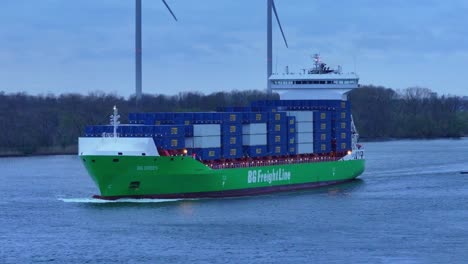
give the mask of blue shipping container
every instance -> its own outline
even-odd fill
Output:
[[[195,148],[191,150],[192,156],[194,153],[194,157],[197,159],[206,160],[217,160],[221,158],[221,148]]]
[[[296,144],[297,142],[297,134],[295,133],[288,133],[287,136],[287,144]]]
[[[351,123],[350,120],[340,120],[342,121],[338,121],[332,122],[332,127],[333,125],[334,130],[345,130],[350,131],[351,127]]]
[[[288,137],[286,131],[282,132],[268,133],[267,138],[267,142],[269,145],[274,144],[286,144],[288,141]]]
[[[223,123],[221,126],[221,131],[222,135],[238,135],[242,134],[242,124],[240,123]]]
[[[288,117],[287,128],[287,133],[292,135],[293,134],[295,135],[297,131],[296,126],[297,128],[297,126],[296,122],[295,117]]]
[[[225,147],[241,147],[242,145],[242,135],[231,135],[227,136],[225,135],[221,137],[222,146]]]
[[[221,116],[221,121],[224,123],[238,123],[242,122],[243,114],[244,113],[238,112],[228,112],[224,113],[219,113]]]
[[[121,128],[121,136],[126,137],[132,137],[133,135],[133,126],[121,126],[118,128]]]
[[[338,110],[334,112],[333,111],[333,115],[332,119],[338,121],[342,121],[342,120],[346,121],[350,121],[351,119],[351,113],[349,111],[345,110]]]
[[[336,100],[332,100],[328,103],[330,103],[330,106],[334,107],[337,110],[345,109],[348,110],[351,108],[350,102],[348,101]]]
[[[174,116],[174,123],[177,124],[189,125],[193,123],[194,115],[194,113],[175,113]]]
[[[144,124],[146,117],[146,113],[136,113],[137,119],[136,125],[137,124]]]
[[[152,126],[143,126],[143,136],[148,137],[152,137],[154,133],[154,128],[156,127]]]
[[[259,157],[266,156],[267,154],[267,146],[265,145],[259,145],[255,146],[248,146],[244,147],[244,153],[249,157]]]
[[[336,151],[344,151],[351,150],[352,148],[351,143],[351,139],[347,139],[345,140],[337,140],[336,143]]]
[[[154,138],[154,143],[155,141],[156,146],[167,150],[178,149],[183,149],[185,146],[185,138],[183,137],[163,137],[161,138]]]
[[[260,112],[273,113],[278,111],[278,107],[274,106],[264,106],[262,107],[252,107],[252,111],[255,112]]]
[[[287,155],[288,153],[288,145],[286,144],[274,144],[268,146],[269,154],[273,156],[278,156]]]
[[[273,113],[269,113],[268,118],[269,121],[277,122],[286,121],[286,117],[287,117],[285,112],[271,112]]]
[[[334,131],[336,132],[332,133],[331,137],[337,140],[346,140],[351,139],[351,133],[348,131]]]
[[[287,132],[288,130],[289,125],[287,124],[287,120],[286,120],[279,122],[275,122],[271,121],[267,123],[267,128],[268,132]]]
[[[185,137],[193,137],[194,129],[193,130],[193,125],[185,125],[184,128],[185,133]]]
[[[331,152],[331,142],[329,141],[316,141],[318,142],[314,142],[314,153],[327,153]]]
[[[332,124],[330,120],[326,121],[317,121],[313,123],[314,125],[314,133],[319,132],[326,132],[331,133],[332,129]]]
[[[153,128],[153,136],[156,137],[164,137],[168,136],[173,137],[180,137],[185,135],[186,133],[186,126],[182,125],[155,125],[157,126],[152,126]]]
[[[292,155],[296,155],[297,153],[297,144],[288,144],[287,154]]]
[[[128,115],[128,119],[130,124],[134,124],[138,123],[137,114],[138,113],[129,113]]]
[[[239,158],[243,157],[243,148],[238,146],[237,147],[233,147],[223,146],[222,151],[222,157],[228,159]]]
[[[313,118],[314,122],[331,121],[332,117],[331,116],[333,112],[329,111],[316,111],[312,114],[314,114]]]
[[[137,126],[133,126],[133,136],[136,137],[143,137],[144,135],[144,130],[143,125],[139,125]]]
[[[268,118],[268,113],[262,112],[246,112],[244,113],[243,114],[243,123],[266,123]]]
[[[331,143],[332,137],[332,133],[326,132],[315,132],[314,131],[313,136],[315,142],[322,141],[330,141]]]
[[[221,117],[222,113],[210,112],[197,112],[193,113],[193,124],[217,124],[221,123]]]

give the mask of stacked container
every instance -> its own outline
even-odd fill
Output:
[[[243,156],[242,141],[242,120],[243,116],[242,113],[236,112],[231,112],[227,113],[221,113],[222,118],[221,131],[222,129],[221,138],[221,153],[223,158],[228,159],[239,158]]]
[[[331,152],[331,148],[332,136],[331,134],[332,130],[331,113],[334,112],[326,111],[314,111],[314,153],[327,153]]]
[[[288,111],[288,115],[295,118],[297,135],[296,133],[297,150],[297,154],[305,154],[314,152],[314,146],[313,148],[314,139],[313,135],[314,129],[314,111]]]
[[[203,160],[211,160],[220,159],[221,155],[221,129],[219,124],[193,124],[193,137],[185,137],[185,146],[189,149],[189,153],[190,153]]]
[[[243,124],[242,128],[242,132],[243,148],[245,154],[249,157],[259,157],[267,155],[267,123],[251,123],[249,124]]]
[[[287,119],[287,141],[288,139],[287,146],[287,151],[289,155],[293,155],[297,154],[297,129],[296,118],[293,116],[288,116]]]
[[[268,123],[267,127],[268,133],[267,137],[268,149],[268,153],[273,156],[287,155],[288,151],[288,138],[287,133],[288,127],[288,123],[287,117],[285,112],[270,112],[268,116]]]
[[[315,153],[328,153],[332,151],[342,152],[351,149],[351,124],[350,105],[348,101],[334,100],[265,100],[253,102],[249,107],[230,107],[220,108],[218,112],[198,112],[178,113],[172,112],[132,113],[128,114],[129,125],[118,125],[117,132],[120,137],[152,137],[158,148],[169,149],[179,149],[187,148],[188,152],[204,160],[211,160],[224,158],[229,159],[240,158],[244,156],[252,157],[275,156]],[[113,126],[86,126],[84,135],[88,137],[100,137],[113,133]]]
[[[350,107],[349,102],[345,101],[341,101],[334,114],[332,122],[332,126],[333,128],[332,133],[332,137],[334,138],[336,146],[333,146],[333,148],[336,148],[336,151],[341,152],[346,151],[351,149],[351,120]]]

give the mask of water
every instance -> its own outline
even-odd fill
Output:
[[[460,140],[403,141],[364,144],[367,150],[367,170],[358,181],[333,187],[309,191],[285,193],[245,198],[189,200],[154,200],[106,202],[89,198],[98,191],[75,156],[61,156],[0,159],[0,263],[187,263],[464,263],[468,262],[468,175],[459,174],[461,170],[468,171],[468,139]]]

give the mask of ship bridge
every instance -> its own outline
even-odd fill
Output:
[[[347,100],[347,93],[352,90],[359,87],[359,76],[355,73],[341,73],[341,67],[335,70],[328,67],[327,68],[325,63],[321,62],[317,54],[314,57],[315,63],[315,67],[311,69],[304,69],[299,73],[290,73],[287,68],[284,74],[272,74],[269,79],[272,91],[278,93],[282,100],[305,100],[309,99],[318,100]]]

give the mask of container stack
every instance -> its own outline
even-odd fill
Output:
[[[288,116],[295,118],[297,135],[296,133],[297,150],[297,154],[305,154],[314,152],[314,139],[313,135],[314,129],[314,111],[288,111]]]
[[[143,132],[145,137],[150,137],[152,136],[155,142],[156,146],[160,147],[167,150],[178,149],[185,148],[185,144],[184,135],[185,133],[183,125],[163,125],[159,126],[143,126]]]
[[[267,140],[268,148],[268,153],[273,156],[287,155],[288,151],[288,138],[287,133],[288,127],[288,123],[287,117],[285,112],[270,112],[268,116],[267,130],[268,130]]]
[[[243,124],[242,127],[242,133],[243,149],[246,156],[251,157],[261,157],[267,155],[267,123],[257,123],[251,122],[253,123]]]
[[[314,131],[313,135],[314,143],[314,153],[318,153],[320,154],[327,153],[331,152],[331,145],[332,139],[331,134],[332,130],[331,121],[331,113],[333,112],[327,111],[314,111]]]
[[[343,152],[351,149],[351,118],[349,102],[342,101],[334,114],[332,122],[332,137],[335,139],[336,149],[337,152]]]
[[[239,158],[243,156],[242,141],[242,120],[243,116],[242,113],[236,112],[232,112],[228,113],[222,113],[221,136],[222,147],[221,152],[223,158],[228,159]]]
[[[187,149],[189,154],[191,154],[202,160],[213,160],[220,159],[221,155],[221,130],[219,124],[193,124],[193,137],[185,137],[185,146]]]
[[[293,116],[288,116],[287,119],[287,140],[288,138],[287,147],[287,151],[289,155],[293,155],[297,154],[297,132],[296,118]]]
[[[128,115],[129,125],[118,125],[117,132],[120,137],[152,137],[159,149],[179,150],[173,153],[183,153],[180,151],[187,147],[187,153],[204,160],[231,159],[246,157],[278,156],[315,153],[324,154],[334,151],[343,152],[351,149],[351,124],[350,105],[348,101],[334,100],[266,100],[253,102],[249,107],[226,107],[218,109],[218,112],[194,112],[178,113],[174,112],[132,113]],[[86,126],[84,134],[88,137],[102,137],[113,133],[113,126]]]

